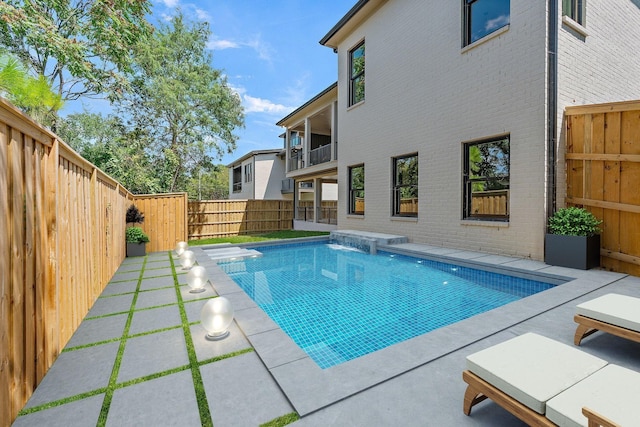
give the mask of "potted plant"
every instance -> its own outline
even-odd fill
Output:
[[[567,207],[557,211],[548,221],[548,232],[545,238],[545,264],[586,270],[600,266],[600,225],[602,221],[597,219],[592,213],[583,208],[573,207]]]
[[[127,224],[135,224],[126,229],[125,235],[127,247],[126,248],[126,254],[128,257],[139,256],[146,256],[146,243],[149,242],[149,237],[139,226],[135,226],[136,223],[142,223],[144,220],[144,216],[135,205],[132,204],[127,210],[126,215],[126,220]]]

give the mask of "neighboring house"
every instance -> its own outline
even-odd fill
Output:
[[[336,121],[337,107],[337,83],[334,83],[309,101],[278,122],[277,125],[285,128],[286,176],[294,181],[295,229],[331,230],[336,228],[337,220],[337,165],[338,145]],[[308,222],[315,223],[312,227]]]
[[[267,150],[255,150],[245,155],[227,166],[229,170],[229,199],[268,199],[272,200],[281,199],[291,200],[293,196],[293,182],[285,177],[285,164],[284,151],[280,149],[269,149]]]
[[[406,235],[416,242],[542,259],[547,216],[564,203],[565,190],[563,111],[566,106],[640,99],[640,54],[640,2],[636,0],[469,0],[426,2],[422,0],[360,0],[319,42],[338,54],[338,82],[277,124],[287,127],[287,176],[299,181],[321,182],[326,178],[338,181],[338,223],[340,229],[357,229]],[[318,164],[311,159],[315,150],[330,146],[329,162]],[[340,153],[337,157],[337,134],[340,138]]]

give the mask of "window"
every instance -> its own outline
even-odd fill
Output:
[[[464,170],[463,174],[464,194],[464,219],[479,219],[509,221],[509,211],[510,141],[509,135],[498,138],[464,144]]]
[[[233,193],[241,192],[242,190],[242,183],[241,179],[242,177],[242,173],[241,166],[238,166],[233,169],[233,176],[232,189]]]
[[[355,166],[349,167],[349,214],[360,215],[364,215],[365,200],[364,187],[364,165]]]
[[[503,27],[509,25],[510,21],[510,0],[463,0],[464,16],[464,46],[471,44],[480,39]]]
[[[417,217],[418,213],[418,158],[417,154],[407,156],[399,157],[393,159],[393,187],[392,191],[393,203],[393,216]]]
[[[247,182],[251,182],[252,180],[252,164],[246,164],[244,167],[244,177],[245,177],[244,181]]]
[[[563,0],[562,6],[562,10],[563,14],[567,16],[579,24],[585,27],[585,6],[586,0]]]
[[[363,41],[352,50],[349,53],[349,65],[350,69],[349,80],[349,107],[365,100],[365,43]]]

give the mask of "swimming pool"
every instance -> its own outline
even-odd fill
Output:
[[[262,257],[218,264],[322,369],[345,362],[547,289],[555,285],[541,282],[417,258],[382,252],[377,255],[370,255],[349,247],[324,243],[301,244],[259,247]]]

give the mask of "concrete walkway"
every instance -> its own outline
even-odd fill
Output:
[[[572,320],[575,304],[609,292],[640,296],[640,278],[597,270],[586,272],[548,266],[541,262],[407,243],[384,248],[400,253],[427,256],[466,265],[505,269],[525,276],[549,275],[575,278],[553,289],[325,370],[318,368],[199,247],[194,249],[199,264],[206,266],[213,283],[203,294],[191,294],[179,264],[174,266],[169,252],[125,260],[26,406],[14,425],[80,425],[177,425],[256,426],[292,412],[302,415],[296,426],[521,426],[521,422],[488,400],[474,408],[470,418],[461,413],[465,384],[460,377],[468,354],[531,330],[571,345],[575,326]],[[611,362],[640,371],[640,344],[598,332],[583,341],[581,349]],[[232,302],[237,316],[229,337],[219,342],[206,341],[198,313],[208,299],[221,294]]]

